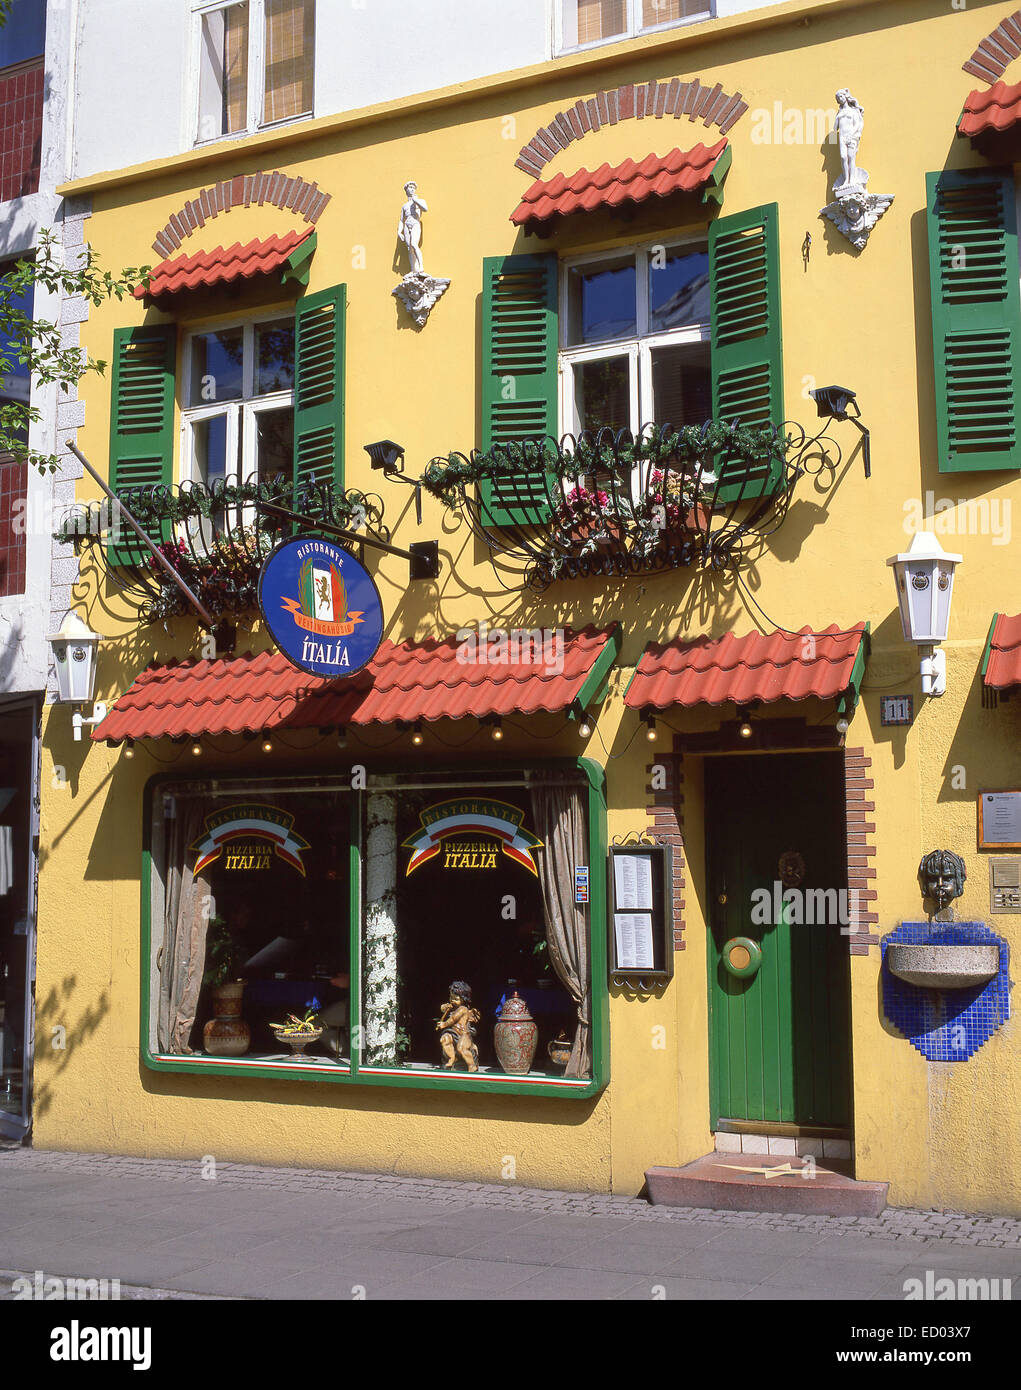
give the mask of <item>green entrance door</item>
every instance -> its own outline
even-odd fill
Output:
[[[849,1128],[851,1119],[850,1026],[848,941],[839,928],[847,920],[845,805],[841,754],[816,753],[711,757],[705,763],[709,952],[710,1071],[712,1127],[721,1119]],[[726,946],[736,938],[745,938],[751,946]]]

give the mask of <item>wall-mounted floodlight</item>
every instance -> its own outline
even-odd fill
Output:
[[[849,388],[834,385],[812,389],[809,393],[816,402],[819,417],[851,422],[863,436],[863,458],[866,478],[871,478],[871,463],[870,430],[861,423],[860,417],[861,413],[856,400],[856,393]]]
[[[404,472],[404,447],[391,440],[384,440],[363,446],[370,457],[372,469],[382,469],[385,475]]]

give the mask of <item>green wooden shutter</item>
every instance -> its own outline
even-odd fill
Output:
[[[1019,327],[1021,323],[1017,226],[1014,181],[1008,169],[927,174],[927,199],[939,469],[948,472],[1021,467],[1018,432],[1019,372]]]
[[[778,205],[770,204],[716,220],[709,229],[712,335],[712,402],[714,419],[728,424],[735,421],[749,427],[780,425],[784,422],[778,219]],[[753,498],[772,492],[783,483],[780,465],[746,466],[743,462],[721,458],[715,463],[721,480],[719,499],[727,502],[739,496]]]
[[[555,253],[486,258],[483,267],[482,448],[540,437],[557,438],[558,262]],[[523,472],[512,477],[502,477],[496,485],[485,479],[480,485],[484,521],[499,525],[540,522],[548,514],[547,487],[542,472]]]
[[[344,393],[346,285],[339,285],[304,297],[296,307],[294,456],[293,477],[296,493],[303,484],[332,484],[339,493],[344,488]]]
[[[112,384],[110,464],[109,469],[110,487],[116,493],[133,488],[170,484],[173,480],[173,442],[176,348],[176,325],[157,325],[131,329],[125,328],[114,330]],[[148,564],[149,553],[122,522],[118,542],[107,545],[110,564]],[[156,543],[170,539],[171,529],[169,521],[149,533]]]

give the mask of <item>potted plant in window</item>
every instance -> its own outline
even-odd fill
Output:
[[[321,1006],[317,998],[313,997],[311,1001],[306,1001],[306,1011],[304,1019],[290,1013],[284,1023],[271,1023],[270,1027],[278,1041],[287,1043],[290,1047],[295,1060],[307,1058],[305,1048],[322,1037],[323,1027],[317,1023],[317,1016]]]
[[[608,494],[597,486],[594,480],[586,479],[591,485],[587,487],[581,482],[566,493],[554,516],[554,522],[558,533],[557,538],[562,545],[580,554],[613,553],[621,548],[623,529],[620,519],[612,513]]]
[[[247,1052],[251,1041],[250,1027],[241,1016],[244,980],[238,977],[239,959],[237,945],[225,919],[217,915],[210,920],[206,954],[207,964],[202,983],[211,987],[211,1005],[214,1017],[205,1024],[203,1031],[204,1050],[208,1053],[227,1056],[240,1056]]]

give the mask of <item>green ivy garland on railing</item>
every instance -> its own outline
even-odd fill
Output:
[[[215,484],[211,489],[161,486],[122,489],[119,494],[139,525],[148,532],[155,532],[164,522],[173,526],[195,519],[208,519],[225,511],[236,511],[265,501],[291,510],[295,501],[302,500],[310,491],[322,521],[345,527],[377,519],[370,504],[351,500],[347,495],[336,496],[331,490],[285,481],[278,483]],[[64,519],[54,537],[63,543],[85,535],[96,538],[111,525],[111,503],[105,502],[74,511]],[[291,523],[263,516],[259,521],[259,530],[272,534],[283,533]]]
[[[499,444],[467,455],[455,453],[433,459],[422,473],[422,483],[429,492],[450,508],[458,506],[458,493],[475,482],[530,472],[544,472],[558,483],[596,474],[625,479],[638,462],[667,465],[679,471],[712,471],[714,459],[722,455],[734,469],[784,461],[789,440],[772,427],[749,428],[712,420],[702,427],[651,427],[633,438],[629,433],[610,442],[607,431],[601,431],[594,438],[583,435],[574,441],[568,436],[560,448],[552,439],[532,439]]]
[[[284,509],[310,512],[322,522],[350,529],[382,522],[381,504],[361,494],[335,493],[332,487],[284,480],[269,482],[216,482],[213,486],[165,485],[121,489],[117,497],[214,617],[254,610],[258,605],[258,583],[261,566],[277,541],[290,532],[291,521],[260,512],[254,515],[254,524],[244,524],[245,512],[252,518],[256,502],[271,503]],[[142,609],[147,622],[189,613],[187,601],[150,552],[140,545],[122,519],[115,519],[113,502],[107,500],[74,507],[53,535],[60,542],[99,542],[118,525],[120,547],[125,547],[133,559],[126,572],[135,571],[146,594]],[[181,539],[181,528],[197,521],[210,525]]]

